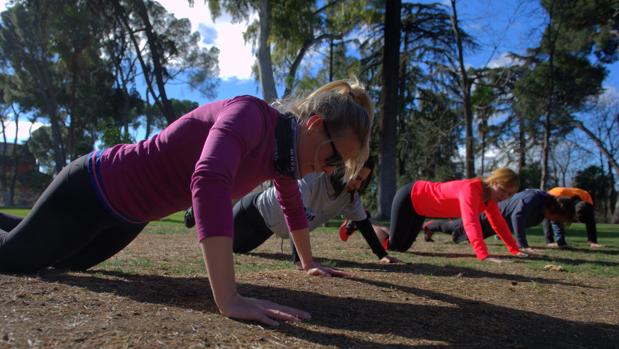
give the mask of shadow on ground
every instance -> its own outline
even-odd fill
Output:
[[[619,336],[619,327],[606,324],[572,321],[462,298],[438,292],[384,282],[353,277],[347,281],[364,289],[381,288],[395,289],[407,295],[404,303],[381,300],[381,292],[377,291],[375,300],[320,294],[286,288],[245,284],[239,284],[240,293],[249,296],[270,299],[312,312],[313,318],[308,324],[291,324],[275,329],[283,334],[321,345],[340,347],[363,347],[382,348],[405,347],[410,344],[437,341],[450,345],[472,347],[614,347]],[[179,307],[204,312],[216,312],[210,293],[208,279],[200,277],[195,278],[132,274],[119,272],[97,271],[87,273],[67,274],[51,271],[40,274],[43,280],[84,288],[94,292],[109,293],[144,303]],[[418,297],[439,301],[448,305],[423,305],[411,303]],[[377,334],[389,336],[390,343],[371,339]]]
[[[492,278],[502,280],[520,282],[534,282],[542,284],[550,284],[570,286],[576,286],[586,288],[596,288],[592,286],[579,283],[568,282],[547,278],[526,276],[515,274],[509,274],[486,271],[460,266],[456,266],[450,265],[442,266],[424,263],[418,263],[396,264],[384,265],[377,263],[362,263],[348,260],[319,258],[314,258],[321,263],[327,263],[335,266],[339,268],[353,268],[368,271],[404,273],[419,275],[429,275],[437,277],[453,277],[455,276],[467,278]],[[285,260],[289,258],[287,254],[259,252],[261,253],[251,253],[251,255],[268,259]],[[421,255],[428,255],[444,257],[452,253],[415,253]],[[463,256],[469,256],[464,253]]]

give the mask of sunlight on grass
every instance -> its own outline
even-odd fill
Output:
[[[587,242],[584,224],[572,224],[567,231],[567,241],[574,248],[570,250],[550,249],[546,247],[541,226],[529,229],[527,233],[529,244],[534,248],[539,248],[539,253],[523,260],[512,258],[508,259],[509,269],[522,269],[538,273],[545,272],[544,267],[550,264],[561,266],[567,274],[582,276],[611,277],[619,277],[619,225],[598,224],[599,242],[607,247],[599,249],[590,249]],[[457,245],[450,243],[447,235],[438,234],[438,242],[428,245],[419,237],[411,249],[405,253],[391,252],[390,254],[413,265],[421,263],[444,267],[467,268],[486,270],[499,270],[503,267],[478,261],[474,258],[472,249],[465,244]],[[311,234],[314,253],[317,259],[326,266],[347,268],[351,262],[374,263],[378,262],[359,234],[352,236],[351,240],[357,243],[342,243],[336,235],[341,220],[330,220],[326,226],[320,227]],[[97,268],[137,272],[165,272],[182,275],[186,275],[204,272],[204,267],[199,255],[195,261],[155,260],[144,257],[123,258],[118,256],[101,264]],[[271,242],[278,246],[278,251],[286,256],[281,260],[248,255],[238,255],[235,259],[236,270],[241,273],[296,268],[288,259],[289,251],[288,242]],[[180,234],[195,234],[195,229],[184,228],[183,220],[184,210],[157,221],[151,222],[144,230],[145,234],[171,235]],[[507,255],[506,249],[501,242],[492,237],[486,240],[490,254]],[[1,212],[24,217],[30,210],[22,208],[4,208]]]

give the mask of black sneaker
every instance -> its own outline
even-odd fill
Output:
[[[184,217],[184,223],[187,228],[191,228],[195,226],[195,220],[193,212],[193,210],[190,206],[185,212]]]

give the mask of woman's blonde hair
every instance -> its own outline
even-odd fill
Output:
[[[488,185],[498,184],[504,188],[514,189],[514,192],[518,190],[520,183],[518,174],[512,170],[506,167],[502,167],[504,168],[499,168],[493,171],[490,175],[483,179],[484,183]]]
[[[371,125],[373,110],[370,98],[363,86],[355,79],[333,81],[319,88],[303,99],[294,99],[276,102],[275,106],[282,111],[288,111],[294,113],[299,119],[299,123],[303,124],[313,115],[317,114],[322,116],[333,138],[354,136],[359,142],[361,148],[357,156],[346,161],[345,165],[344,182],[353,178],[362,167],[369,155],[369,145]]]

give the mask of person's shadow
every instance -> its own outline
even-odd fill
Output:
[[[479,278],[490,278],[515,282],[535,282],[541,284],[548,284],[572,286],[576,286],[586,288],[597,288],[594,286],[586,285],[581,283],[567,282],[550,278],[546,278],[514,274],[500,273],[480,270],[463,266],[447,265],[444,266],[418,262],[397,264],[393,264],[365,263],[352,260],[348,260],[316,257],[315,260],[325,265],[348,269],[354,268],[364,271],[370,271],[392,273],[404,273],[418,275],[431,275],[437,277],[450,277]],[[289,259],[287,255],[282,253],[252,252],[251,255],[263,258],[283,261]],[[449,254],[442,253],[424,252],[423,255],[434,255],[444,257]],[[522,259],[507,257],[506,260],[523,261]],[[474,254],[469,256],[474,259]]]
[[[339,347],[367,347],[378,348],[407,347],[411,340],[420,342],[429,341],[443,343],[447,345],[469,347],[618,347],[619,327],[607,324],[572,321],[453,296],[438,292],[394,284],[382,281],[368,280],[353,277],[346,280],[354,287],[377,289],[374,299],[333,296],[280,287],[245,284],[239,284],[239,291],[243,295],[274,300],[280,303],[310,311],[313,319],[307,324],[293,324],[282,326],[276,329],[284,334],[320,345]],[[67,274],[50,271],[41,275],[41,279],[89,289],[94,292],[111,293],[143,303],[178,307],[203,312],[217,312],[211,297],[207,278],[168,277],[157,275],[146,275],[117,272],[97,271],[80,274]],[[383,289],[396,290],[406,294],[405,298],[396,300],[384,299]],[[389,343],[372,338],[375,334],[388,335]],[[407,303],[412,298],[422,298],[425,305]],[[326,327],[339,333],[317,330],[316,327]],[[358,333],[354,337],[347,333]]]

